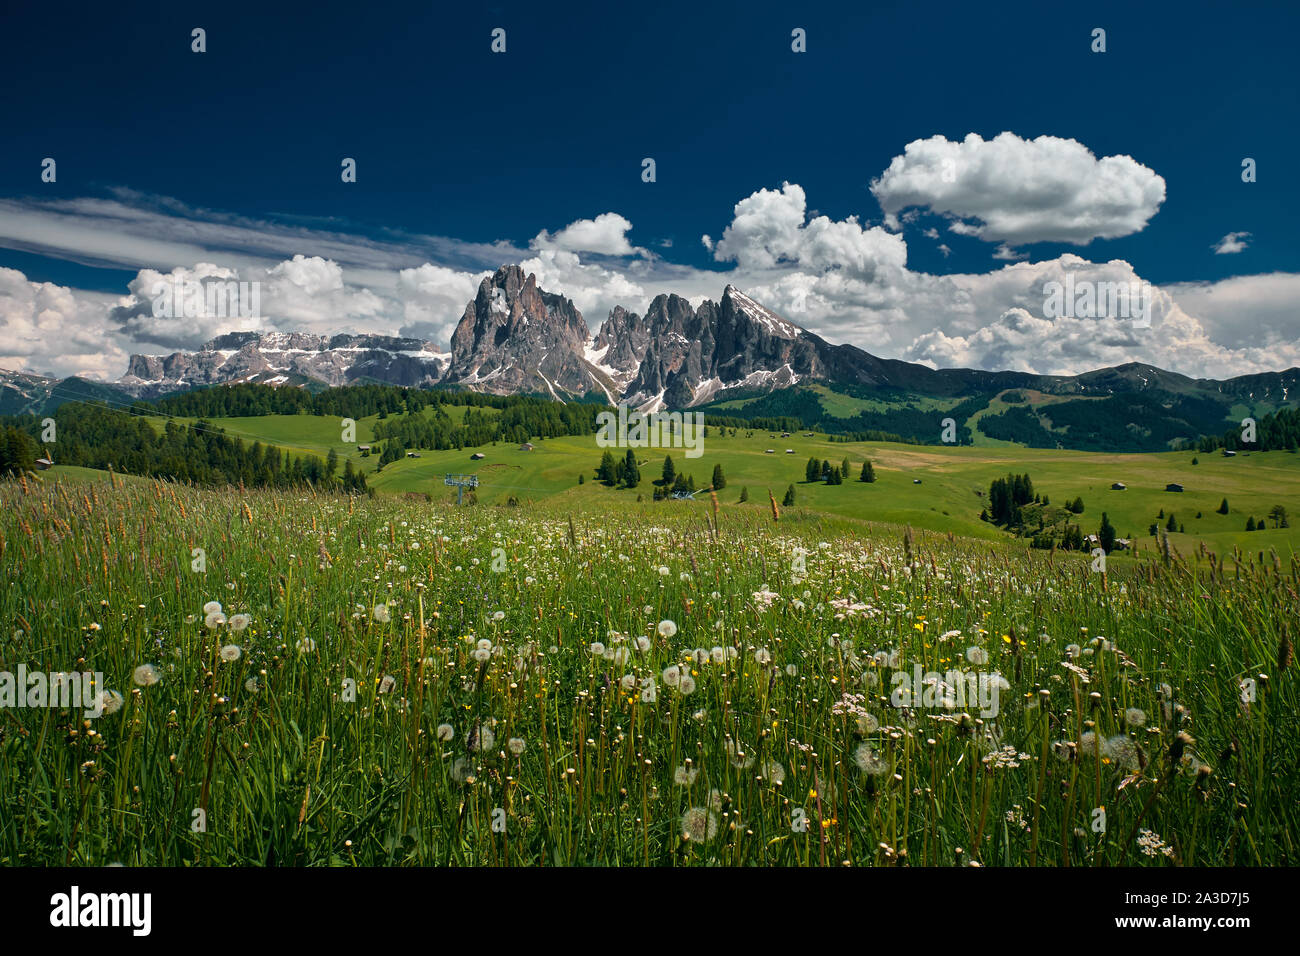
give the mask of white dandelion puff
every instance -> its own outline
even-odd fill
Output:
[[[481,724],[476,730],[471,730],[466,736],[466,744],[469,749],[481,752],[489,751],[493,748],[495,741],[494,733],[490,727]]]
[[[753,766],[755,759],[753,755],[745,752],[734,740],[727,740],[726,746],[728,757],[733,766],[739,769],[747,769]]]
[[[682,820],[682,834],[685,839],[693,843],[703,843],[715,836],[717,832],[717,820],[715,815],[707,809],[700,807],[693,807],[684,814]]]
[[[888,764],[876,754],[870,744],[864,743],[858,746],[853,757],[855,763],[862,772],[875,776],[883,775],[888,769]]]

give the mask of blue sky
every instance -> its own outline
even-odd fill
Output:
[[[1129,342],[1130,357],[1211,375],[1294,364],[1284,346],[1300,338],[1290,284],[1296,274],[1300,79],[1291,45],[1300,23],[1294,4],[998,4],[993,12],[968,3],[342,4],[169,3],[71,7],[26,4],[5,13],[0,48],[6,150],[0,151],[0,265],[43,289],[12,292],[0,338],[0,366],[100,369],[69,356],[168,350],[212,329],[165,332],[108,318],[100,333],[112,341],[97,353],[40,349],[39,300],[54,286],[75,296],[80,325],[150,268],[163,272],[205,261],[244,273],[301,256],[337,264],[344,288],[290,265],[279,274],[291,287],[269,327],[372,327],[445,338],[463,306],[452,307],[466,280],[505,261],[536,259],[542,284],[573,296],[593,325],[621,294],[638,310],[658,290],[715,296],[737,279],[788,311],[802,275],[813,304],[796,322],[879,353],[942,364],[1032,363],[1033,336],[1004,313],[1027,303],[996,278],[1011,263],[1119,262],[1172,295],[1169,342]],[[882,194],[871,187],[912,144],[994,139],[1011,133],[1004,158],[968,154],[977,170],[949,203],[903,176]],[[836,262],[824,244],[772,240],[763,224],[718,248],[742,201],[766,190],[815,217],[877,233],[844,237],[856,266]],[[1111,195],[1108,176],[1058,209],[1029,186],[1078,161],[1081,178],[1093,174],[1087,157],[1131,157]],[[1059,348],[1042,371],[1076,371],[1120,357],[1100,331],[1098,347]],[[614,213],[595,243],[563,238],[566,225]],[[398,271],[431,264],[420,302],[404,299]],[[357,183],[340,182],[341,158],[357,159]],[[207,53],[191,52],[191,28],[207,30]],[[57,182],[40,181],[42,158],[56,158]],[[791,51],[791,29],[807,30],[807,53]],[[1241,182],[1242,158],[1257,160],[1257,182]],[[1077,144],[1074,150],[1031,146],[1040,136]],[[506,53],[490,52],[493,28],[506,29]],[[1106,53],[1091,52],[1093,28],[1106,29]],[[656,182],[641,181],[643,158],[656,160]],[[1237,327],[1257,314],[1258,335]],[[887,198],[906,204],[887,220]],[[1078,330],[1038,330],[1068,340]],[[1042,276],[1019,276],[1026,291]]]

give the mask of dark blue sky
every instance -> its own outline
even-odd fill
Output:
[[[759,188],[799,182],[816,212],[879,223],[882,213],[867,186],[909,142],[937,134],[1075,137],[1099,156],[1126,153],[1166,178],[1168,197],[1145,231],[1080,247],[1042,242],[1027,249],[1037,259],[1072,250],[1095,261],[1126,258],[1151,282],[1180,281],[1296,269],[1295,219],[1300,206],[1296,5],[1180,4],[761,3],[721,2],[625,4],[256,3],[16,4],[3,15],[0,50],[4,150],[0,152],[0,198],[100,197],[123,187],[224,213],[316,225],[382,238],[386,230],[523,244],[539,231],[612,210],[633,221],[632,243],[652,248],[672,239],[671,258],[685,265],[718,268],[698,239],[726,227],[734,204]],[[120,291],[129,272],[97,269],[0,248],[0,261],[36,279]],[[943,258],[934,242],[908,242],[909,267],[936,273],[995,269],[992,243],[945,235],[953,255]],[[1252,247],[1241,255],[1215,256],[1209,245],[1237,229],[1253,233]],[[340,183],[339,160],[348,155],[360,164],[356,185]],[[58,159],[58,183],[41,184],[39,163],[47,155]],[[1242,184],[1239,163],[1246,155],[1258,160],[1258,183]],[[190,29],[207,29],[208,53],[190,53]],[[507,29],[507,54],[489,52],[491,29]],[[1108,52],[1090,53],[1090,31],[1107,29]],[[793,27],[807,29],[808,53],[790,52]],[[658,182],[642,183],[639,163],[656,158]]]

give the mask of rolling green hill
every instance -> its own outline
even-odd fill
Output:
[[[355,444],[342,443],[338,418],[300,415],[217,419],[211,423],[233,435],[323,457],[331,448],[365,472],[378,495],[428,494],[437,500],[454,499],[455,491],[443,483],[447,472],[479,475],[478,502],[491,505],[553,499],[574,510],[709,508],[707,494],[692,501],[650,501],[666,453],[702,489],[708,486],[715,465],[722,465],[727,484],[718,497],[725,508],[768,509],[768,488],[780,501],[790,483],[796,487],[796,508],[870,521],[900,524],[984,539],[1004,539],[1008,533],[980,519],[991,481],[1010,473],[1029,473],[1037,490],[1057,506],[1082,496],[1085,512],[1071,519],[1086,534],[1096,532],[1104,510],[1118,533],[1148,550],[1158,545],[1147,529],[1154,522],[1164,529],[1171,511],[1186,531],[1168,536],[1179,551],[1195,550],[1202,541],[1217,552],[1235,547],[1286,553],[1300,548],[1300,532],[1294,527],[1245,532],[1247,518],[1263,519],[1277,503],[1300,516],[1300,455],[1283,451],[1243,453],[1229,459],[1217,453],[1174,452],[1125,454],[998,446],[925,446],[886,442],[843,442],[819,433],[810,438],[799,432],[786,439],[764,430],[709,429],[700,458],[687,459],[681,449],[637,449],[643,480],[638,489],[610,489],[593,477],[603,452],[593,435],[537,439],[531,452],[506,442],[456,450],[418,450],[419,457],[395,461],[378,470],[378,456],[360,457],[356,445],[369,443],[375,416],[357,420]],[[805,463],[811,456],[837,464],[848,458],[851,477],[839,486],[804,483]],[[878,481],[868,484],[857,480],[863,462],[871,459]],[[1216,513],[1224,497],[1230,502],[1227,516]],[[1183,493],[1164,491],[1168,483],[1182,484]],[[749,502],[738,503],[742,488],[749,488]],[[1125,491],[1112,491],[1113,481],[1127,484]]]
[[[894,437],[924,443],[938,442],[946,418],[954,419],[960,443],[988,447],[1012,444],[1032,447],[1127,452],[1158,452],[1193,444],[1202,436],[1219,436],[1238,428],[1246,416],[1257,418],[1291,405],[1262,385],[1257,395],[1235,379],[1231,386],[1176,376],[1147,366],[1131,365],[1059,381],[1041,376],[1007,387],[1009,372],[991,376],[968,375],[957,390],[939,392],[847,383],[811,383],[762,394],[735,396],[702,407],[712,416],[725,416],[733,420],[796,420],[802,427],[862,438]]]

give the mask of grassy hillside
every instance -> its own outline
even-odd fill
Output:
[[[78,704],[8,708],[0,754],[0,865],[337,866],[447,865],[880,866],[1288,866],[1297,863],[1297,691],[1285,607],[1300,567],[1247,558],[1223,572],[1197,556],[1092,574],[1085,562],[947,535],[875,533],[856,522],[787,510],[781,518],[725,504],[716,527],[672,503],[571,516],[567,502],[504,509],[263,490],[195,489],[146,480],[71,487],[48,479],[0,481],[1,670],[86,671],[95,681]],[[904,449],[879,449],[935,486],[961,462],[903,460]],[[569,474],[559,442],[537,452],[529,475]]]
[[[703,406],[708,413],[738,419],[795,419],[825,432],[862,437],[892,437],[927,442],[937,440],[945,417],[953,417],[964,442],[989,447],[1009,445],[1125,453],[1158,452],[1197,443],[1198,437],[1232,431],[1248,414],[1257,418],[1295,404],[1275,401],[1271,394],[1287,394],[1285,375],[1275,381],[1217,385],[1174,376],[1149,367],[1133,365],[1090,373],[1067,385],[1065,380],[1034,379],[1007,373],[987,375],[965,371],[951,373],[966,383],[934,394],[912,387],[870,387],[846,384],[806,383],[769,393],[741,395]]]
[[[1027,448],[1011,445],[964,447],[832,442],[826,435],[781,437],[760,429],[727,437],[711,428],[701,458],[687,459],[681,449],[638,449],[644,482],[635,490],[605,488],[592,477],[602,454],[594,435],[537,440],[531,452],[507,443],[447,451],[419,450],[420,458],[397,461],[377,472],[377,455],[361,458],[354,444],[343,444],[337,418],[300,415],[218,419],[212,423],[248,441],[258,440],[322,456],[332,449],[366,471],[371,485],[382,495],[429,494],[441,499],[456,494],[442,482],[447,472],[479,475],[478,501],[488,504],[557,498],[573,509],[634,508],[639,493],[646,508],[700,508],[701,501],[651,503],[652,480],[659,477],[665,453],[702,488],[707,487],[715,464],[722,464],[727,483],[720,500],[731,505],[748,486],[751,508],[767,508],[767,488],[780,500],[789,484],[796,484],[796,507],[859,519],[900,524],[987,539],[1003,538],[1007,533],[978,519],[991,481],[1010,472],[1030,474],[1035,488],[1057,505],[1082,496],[1086,511],[1075,520],[1086,533],[1096,531],[1104,510],[1121,537],[1133,537],[1144,549],[1156,546],[1147,529],[1154,521],[1163,529],[1171,510],[1186,531],[1169,535],[1178,550],[1196,549],[1202,541],[1213,550],[1300,550],[1300,455],[1280,452],[1242,454],[1230,459],[1217,454],[1185,452],[1118,454]],[[802,482],[809,456],[837,464],[849,458],[851,479],[836,487]],[[1247,517],[1264,518],[1276,503],[1293,512],[1292,528],[1245,532]],[[370,443],[375,417],[357,420],[357,444]],[[864,460],[872,460],[878,481],[870,485],[856,481]],[[1163,491],[1170,482],[1184,485],[1182,494]],[[1231,509],[1226,516],[1216,512],[1225,496]],[[1115,481],[1126,483],[1127,491],[1110,491]],[[487,455],[481,462],[470,459],[475,451]],[[463,414],[463,408],[449,407],[450,414]]]

